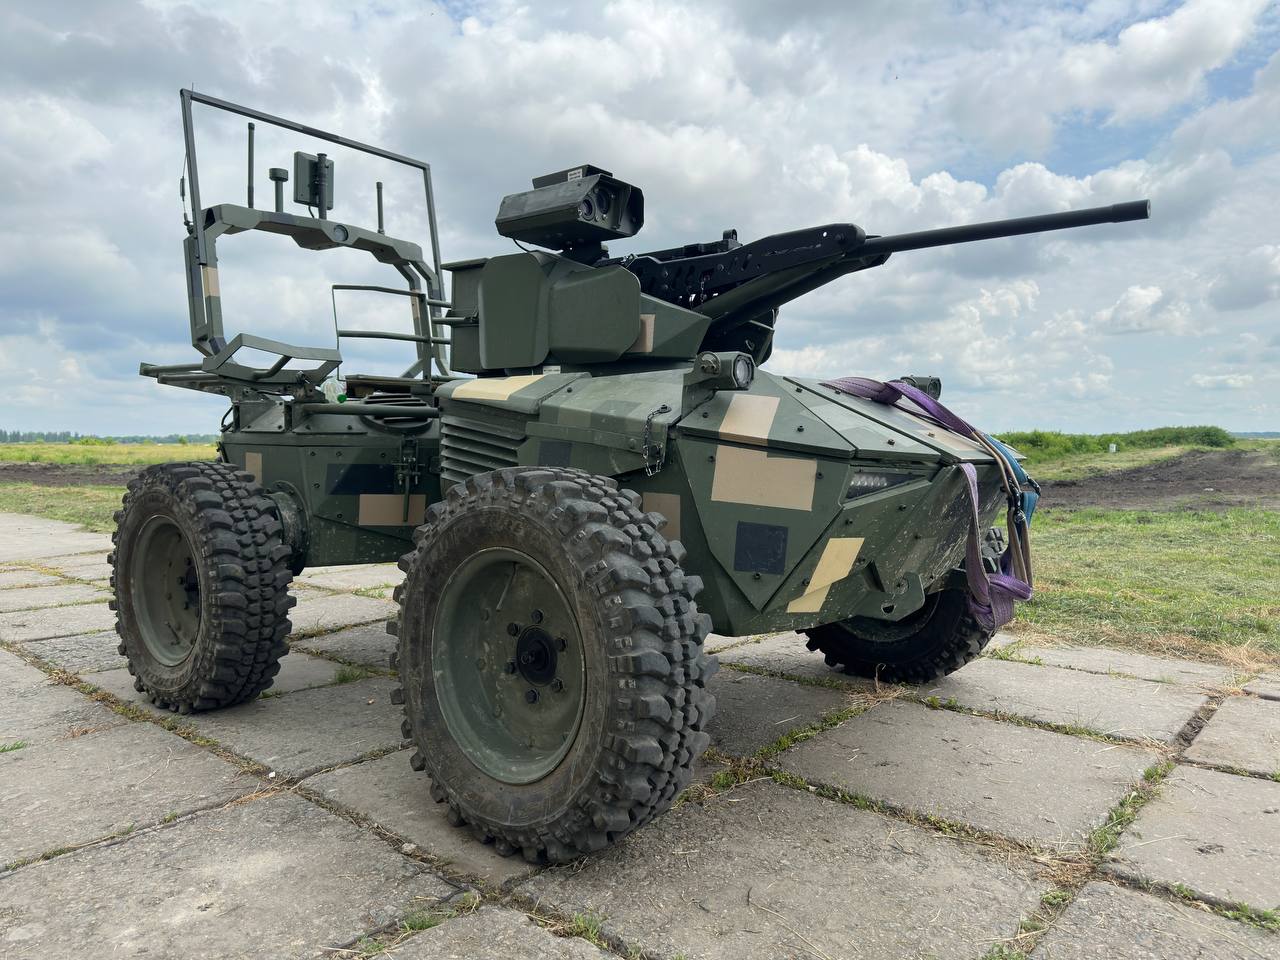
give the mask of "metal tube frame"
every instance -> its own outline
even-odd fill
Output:
[[[200,104],[301,134],[419,170],[422,176],[431,247],[433,275],[426,278],[428,290],[421,302],[427,307],[427,325],[430,332],[441,317],[437,308],[449,306],[444,296],[438,229],[430,167],[426,162],[235,103],[184,88],[180,92],[187,177],[195,222],[192,229],[196,263],[201,267],[209,264],[204,224],[204,208],[201,199],[192,105]],[[378,182],[378,232],[383,234],[381,186]],[[398,267],[414,289],[417,285],[413,272]],[[434,357],[447,377],[451,371],[440,354]],[[426,358],[421,356],[414,366],[420,369],[426,364]],[[320,219],[325,219],[324,201],[322,195]],[[275,183],[277,193],[282,192],[282,184]],[[415,289],[411,293],[421,294]]]

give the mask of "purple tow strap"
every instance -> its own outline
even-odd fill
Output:
[[[1015,602],[1030,599],[1032,586],[1011,574],[1012,541],[1000,560],[1001,573],[987,574],[980,551],[982,535],[976,470],[971,463],[959,463],[960,468],[965,478],[970,508],[970,523],[966,546],[965,569],[971,613],[985,630],[993,632],[1013,618]],[[943,427],[966,438],[979,442],[979,432],[932,397],[912,385],[899,381],[882,382],[862,377],[851,377],[822,382],[823,386],[889,406],[896,406],[905,398]]]

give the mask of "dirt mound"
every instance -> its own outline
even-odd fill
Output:
[[[1050,481],[1043,483],[1043,507],[1047,509],[1077,509],[1089,507],[1164,510],[1218,510],[1236,507],[1280,509],[1280,467],[1263,452],[1227,449],[1190,452],[1175,458],[1127,470],[1079,480]]]
[[[0,462],[0,483],[6,482],[32,484],[40,486],[124,485],[140,471],[143,467],[115,464],[98,464],[78,465],[47,463]]]

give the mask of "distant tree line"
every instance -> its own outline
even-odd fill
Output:
[[[207,444],[216,442],[219,437],[215,434],[172,434],[160,436],[126,435],[106,437],[69,431],[25,431],[0,429],[0,443],[51,443],[92,445],[129,444]]]

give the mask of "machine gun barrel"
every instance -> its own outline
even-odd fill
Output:
[[[954,244],[1107,223],[1147,219],[1150,214],[1150,200],[1141,200],[1066,212],[987,222],[888,236],[868,238],[864,243],[850,251],[851,256],[859,258]]]

